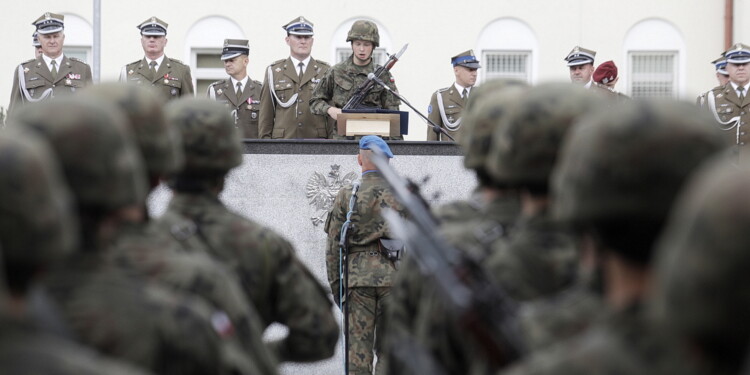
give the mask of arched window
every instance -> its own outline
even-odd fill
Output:
[[[535,80],[535,74],[538,64],[538,41],[532,29],[523,21],[513,18],[504,18],[493,21],[482,30],[479,38],[476,51],[479,51],[481,64],[480,77],[481,82],[494,78],[505,78],[516,79],[531,83]]]
[[[363,19],[374,22],[378,27],[379,39],[380,37],[379,46],[373,51],[373,63],[383,65],[387,59],[386,51],[390,53],[399,52],[393,50],[392,41],[390,35],[384,26],[375,20],[367,18],[359,18],[353,18],[342,23],[333,34],[331,44],[332,48],[331,55],[332,59],[329,61],[334,61],[338,63],[348,58],[352,52],[350,43],[346,41],[349,30],[355,21]]]
[[[64,21],[65,26],[64,31],[65,36],[64,49],[64,54],[69,57],[74,57],[91,65],[93,38],[93,27],[88,21],[74,14],[64,13],[65,18]]]
[[[224,39],[247,39],[237,23],[227,18],[218,16],[210,16],[197,21],[187,32],[185,45],[186,51],[185,55],[188,56],[194,82],[196,96],[200,97],[205,96],[209,85],[217,80],[225,78],[226,74],[223,63],[220,59]]]
[[[659,19],[647,19],[637,23],[627,33],[623,44],[626,57],[627,86],[629,95],[633,97],[667,97],[676,98],[684,94],[685,68],[685,41],[681,34],[676,27],[667,21]]]

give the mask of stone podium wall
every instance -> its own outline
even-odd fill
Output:
[[[220,198],[233,210],[276,231],[292,242],[298,255],[327,289],[327,285],[324,254],[326,235],[323,230],[327,207],[320,208],[312,205],[308,195],[317,194],[330,197],[329,206],[345,178],[358,178],[360,170],[355,157],[358,147],[356,141],[312,140],[245,140],[244,162],[228,176],[226,188]],[[453,143],[393,141],[389,143],[396,157],[391,161],[392,166],[403,176],[407,176],[422,185],[423,195],[434,205],[467,197],[477,182],[473,173],[463,168],[461,150]],[[337,355],[332,359],[309,364],[287,364],[282,367],[282,374],[334,375],[343,373],[343,355],[339,344]],[[169,188],[161,187],[150,196],[150,210],[154,216],[160,216],[164,211],[171,195]],[[266,337],[274,337],[286,334],[282,327],[271,326]],[[336,307],[336,313],[340,320],[341,315]]]

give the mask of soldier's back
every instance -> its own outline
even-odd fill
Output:
[[[277,321],[289,327],[289,336],[282,341],[271,344],[271,348],[280,356],[280,360],[303,361],[326,358],[331,355],[338,337],[338,327],[333,317],[327,294],[307,268],[296,256],[290,243],[270,229],[230,211],[216,197],[209,194],[176,194],[165,213],[156,224],[160,229],[170,231],[175,227],[192,226],[196,229],[178,237],[185,250],[206,253],[223,263],[237,275],[247,296],[257,309],[265,326]]]
[[[23,322],[0,315],[0,367],[4,373],[11,374],[79,375],[94,375],[101,374],[124,375],[145,375],[147,372],[126,363],[107,358],[90,349],[40,331]]]
[[[216,311],[208,307],[196,297],[175,294],[157,285],[147,284],[139,279],[111,269],[100,269],[101,261],[97,255],[90,254],[76,256],[53,271],[45,281],[45,289],[59,308],[61,315],[79,342],[95,348],[103,353],[138,365],[158,373],[204,374],[227,368],[222,359],[223,340],[231,340],[230,326],[212,325],[212,316]]]

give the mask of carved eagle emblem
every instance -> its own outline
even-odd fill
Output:
[[[340,165],[331,165],[331,169],[326,176],[319,172],[314,172],[306,184],[306,196],[310,203],[317,211],[316,215],[311,218],[312,224],[316,226],[325,222],[327,215],[331,208],[337,194],[342,187],[352,183],[357,177],[356,172],[348,172],[345,176],[341,177]]]

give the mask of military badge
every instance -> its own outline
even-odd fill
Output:
[[[429,114],[433,113],[432,112],[432,106],[430,105],[428,105],[427,112]]]
[[[128,75],[130,75],[134,74],[134,72],[132,69],[128,71]]]
[[[70,79],[66,79],[65,84],[68,85],[72,85],[72,80]]]
[[[247,99],[247,103],[250,104],[254,103],[253,102],[253,98],[251,97]]]
[[[222,89],[218,89],[217,91],[216,89],[216,94],[218,95],[222,95],[223,92]]]
[[[169,80],[168,79],[164,79],[163,83],[166,84],[170,83],[169,82]]]
[[[251,119],[256,119],[257,117],[257,112],[251,112]]]
[[[313,79],[310,81],[314,84],[318,84],[320,81],[320,79]]]
[[[250,110],[252,109],[252,106],[251,105],[247,105],[247,109]]]
[[[71,79],[80,80],[81,78],[81,76],[82,75],[78,74],[71,73],[67,75],[67,78]]]
[[[25,68],[24,69],[24,73],[27,73],[31,70],[27,67]]]
[[[275,70],[277,73],[281,71],[281,68],[277,67]]]
[[[173,88],[172,87],[171,94],[171,95],[176,96],[177,94],[177,89]]]

